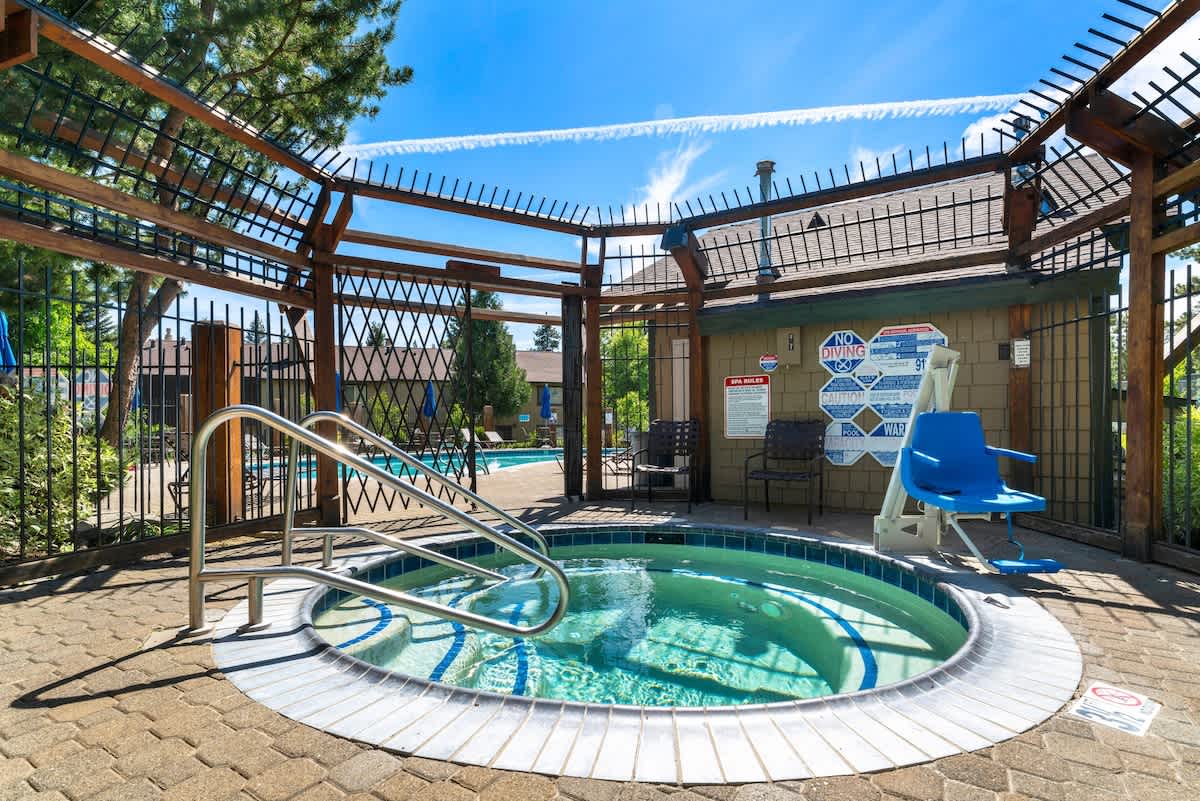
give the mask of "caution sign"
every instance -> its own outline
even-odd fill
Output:
[[[1160,704],[1138,693],[1101,682],[1093,682],[1085,693],[1069,710],[1072,715],[1137,736],[1144,736],[1161,708]]]
[[[729,376],[724,379],[725,435],[727,439],[763,439],[770,416],[770,375],[754,375],[752,376]]]
[[[834,420],[851,420],[863,409],[866,402],[867,392],[859,383],[849,376],[835,376],[820,389],[818,395],[818,405],[826,414]]]

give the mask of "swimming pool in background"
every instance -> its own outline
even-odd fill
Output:
[[[563,455],[563,448],[520,448],[509,449],[482,450],[477,452],[477,469],[482,473],[486,468],[487,472],[526,465],[552,462]],[[443,451],[436,454],[429,453],[413,454],[425,464],[445,474],[457,474],[466,471],[464,452],[460,451]],[[369,458],[372,463],[402,477],[411,478],[414,471],[398,459],[384,455],[377,455]],[[315,476],[315,459],[309,458],[304,461],[299,474],[303,477]],[[264,472],[274,469],[282,469],[286,464],[282,462],[256,464],[253,469]],[[353,469],[341,466],[342,470],[354,474]]]
[[[819,697],[883,686],[929,671],[956,653],[967,639],[966,621],[952,599],[928,580],[913,578],[909,588],[897,571],[885,576],[883,566],[871,558],[828,548],[797,559],[783,554],[677,544],[617,542],[553,547],[552,555],[566,571],[572,593],[566,617],[553,630],[537,638],[518,638],[478,631],[428,615],[337,592],[326,593],[314,610],[315,633],[347,654],[396,673],[484,692],[591,703],[667,707],[705,707],[767,703]],[[419,567],[411,556],[375,569],[370,580],[445,604],[514,623],[531,624],[547,617],[558,592],[548,576],[532,580],[530,566],[493,553],[483,542],[474,561],[511,577],[501,584],[462,576],[439,566]]]

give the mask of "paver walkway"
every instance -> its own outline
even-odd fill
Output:
[[[1200,797],[1200,578],[1171,569],[1121,560],[1110,553],[1027,531],[1023,536],[1032,555],[1057,557],[1072,568],[1054,576],[1010,578],[1057,616],[1077,638],[1085,658],[1085,680],[1100,679],[1145,693],[1165,706],[1147,737],[1137,738],[1059,714],[1034,730],[996,747],[911,768],[855,777],[739,787],[672,787],[610,783],[519,774],[391,755],[307,728],[251,702],[215,671],[208,644],[178,640],[176,633],[186,620],[186,559],[151,558],[138,565],[0,590],[0,799],[173,799],[177,801],[371,799],[448,801],[561,798],[594,801],[737,799],[1016,801],[1028,798],[1049,801],[1184,801]],[[531,518],[587,522],[629,519],[626,504],[559,506],[552,496],[553,474],[539,470],[494,483],[489,495]],[[277,560],[277,544],[242,540],[210,549],[211,563]],[[869,516],[827,515],[817,530],[864,539],[870,532]],[[696,520],[740,523],[741,509],[710,504],[695,508]],[[225,609],[244,597],[244,586],[210,587],[210,608]],[[637,517],[652,520],[683,512],[681,504],[640,505]],[[801,510],[777,509],[769,522],[759,511],[756,526],[802,520]],[[393,523],[392,529],[413,533],[423,530],[415,513]],[[978,528],[984,545],[995,547],[1002,531]],[[320,559],[311,547],[299,555],[306,564]]]

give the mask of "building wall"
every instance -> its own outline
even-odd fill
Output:
[[[889,317],[885,319],[862,318],[833,323],[820,323],[798,329],[800,364],[781,364],[771,376],[771,417],[798,419],[815,418],[830,421],[818,407],[818,392],[831,376],[818,361],[819,344],[834,330],[851,329],[867,340],[884,325],[930,322],[946,334],[949,346],[964,355],[952,401],[954,408],[979,411],[989,443],[1008,446],[1008,394],[1009,362],[999,358],[999,344],[1009,341],[1008,309],[1000,308]],[[718,501],[741,502],[744,459],[761,448],[761,440],[732,440],[724,438],[724,377],[762,374],[757,361],[762,354],[779,352],[778,329],[708,336],[707,340],[709,438],[712,457],[712,493]],[[870,454],[848,467],[826,466],[826,505],[834,509],[865,511],[879,509],[891,470],[878,464]],[[1068,406],[1053,408],[1049,393],[1040,394],[1034,386],[1034,422],[1052,414],[1079,427],[1088,421],[1088,391],[1075,392]],[[1076,360],[1084,382],[1089,374],[1086,347],[1077,347],[1056,356],[1075,373]],[[804,499],[804,485],[773,485],[772,498],[778,502],[799,503]],[[868,433],[880,420],[871,410],[863,410],[854,420]],[[750,482],[751,502],[762,502],[762,482]]]

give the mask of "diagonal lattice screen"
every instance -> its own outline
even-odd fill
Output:
[[[472,427],[469,381],[464,381],[467,368],[469,289],[457,281],[420,283],[343,269],[338,273],[341,401],[346,414],[461,484],[470,484],[469,443],[461,430]],[[351,470],[343,473],[343,493],[347,515],[410,506],[411,499]],[[367,443],[358,444],[359,452],[399,476],[453,504],[455,493]]]

